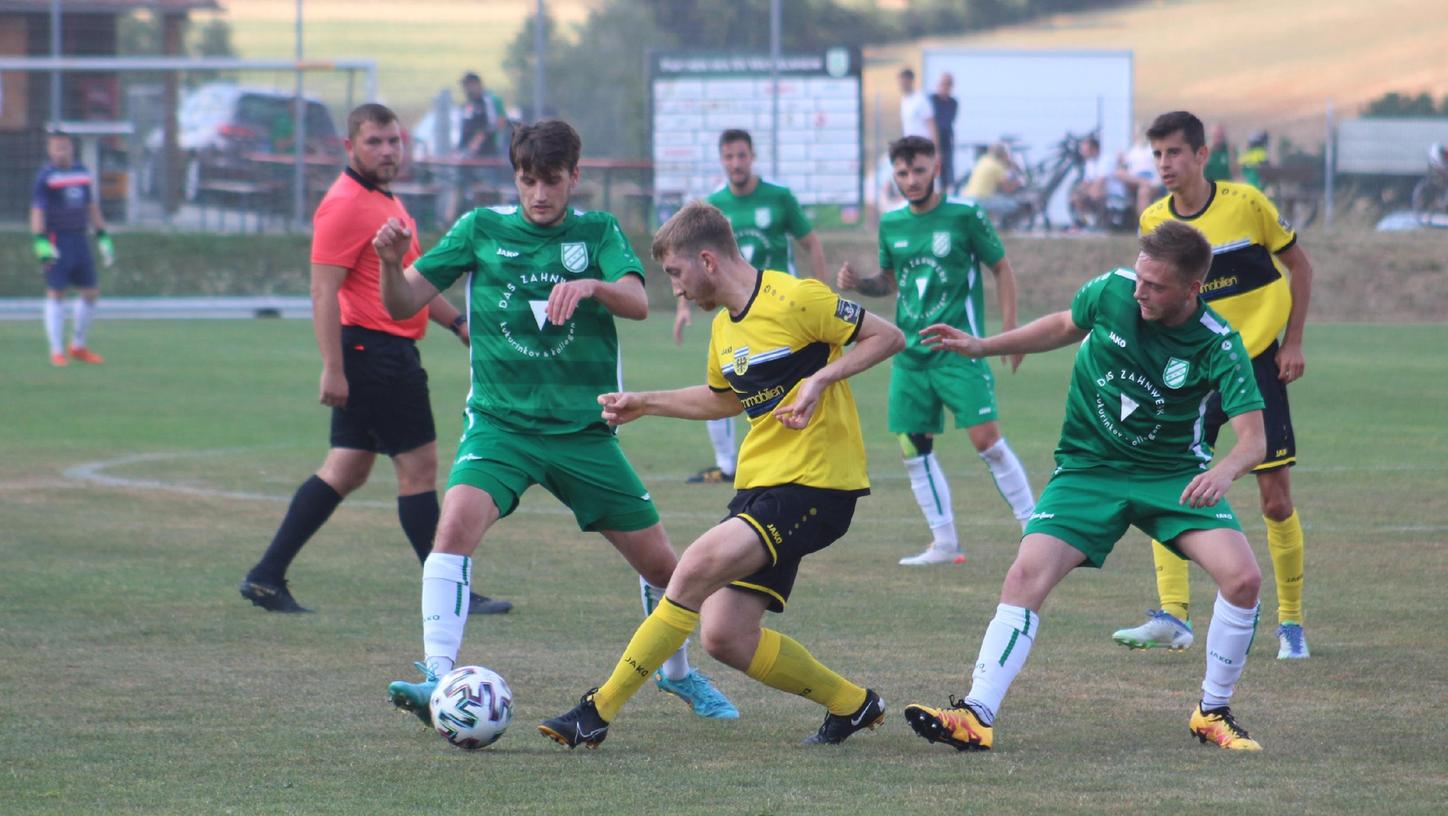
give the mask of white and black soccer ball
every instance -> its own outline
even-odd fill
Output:
[[[430,710],[435,729],[452,745],[467,750],[477,750],[493,744],[503,735],[512,718],[512,693],[502,677],[489,669],[478,666],[460,666],[439,679],[430,701]]]

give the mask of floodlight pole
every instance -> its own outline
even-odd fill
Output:
[[[295,81],[294,116],[293,138],[294,144],[293,204],[293,220],[299,226],[303,225],[306,200],[305,146],[306,130],[306,102],[303,96],[303,72],[300,68],[303,58],[303,0],[296,0],[295,29],[295,58],[298,69],[294,71]]]
[[[534,30],[535,66],[533,95],[534,103],[533,118],[534,122],[543,118],[546,87],[545,72],[546,34],[546,21],[545,0],[536,0]]]
[[[780,0],[771,0],[770,9],[771,88],[771,103],[772,107],[771,124],[771,178],[775,183],[779,183],[779,156],[780,152],[779,137],[779,73],[780,51],[781,7]]]
[[[51,0],[50,7],[50,49],[52,58],[59,60],[61,54],[61,15],[60,0]],[[62,107],[61,76],[59,70],[52,70],[50,77],[50,118],[52,122],[58,123],[64,119]]]

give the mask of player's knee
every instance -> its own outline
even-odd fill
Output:
[[[753,657],[752,649],[746,648],[744,641],[735,631],[725,628],[703,627],[700,631],[700,642],[708,654],[716,660],[742,671],[747,669]]]
[[[1290,494],[1286,491],[1265,492],[1261,497],[1261,509],[1264,516],[1271,521],[1278,522],[1284,521],[1292,516],[1294,508]]]
[[[932,434],[914,433],[899,434],[899,441],[901,446],[903,458],[910,459],[928,455],[933,451],[933,438]]]
[[[970,428],[969,435],[972,443],[977,452],[984,456],[1002,439],[997,423],[992,422]],[[1004,457],[1004,451],[998,451],[993,458],[999,459]]]
[[[1224,598],[1238,607],[1252,607],[1258,602],[1261,585],[1261,574],[1255,562],[1248,562],[1225,576],[1219,588]]]

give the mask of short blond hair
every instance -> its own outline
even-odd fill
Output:
[[[669,253],[691,255],[705,249],[711,249],[726,257],[741,258],[734,236],[731,224],[719,209],[699,199],[687,204],[665,222],[654,235],[651,250],[653,258],[660,261]]]

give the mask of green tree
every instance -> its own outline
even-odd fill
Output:
[[[1363,113],[1363,117],[1407,117],[1412,118],[1448,116],[1448,97],[1445,97],[1441,106],[1437,106],[1429,94],[1406,95],[1396,92],[1390,92],[1366,104]]]

